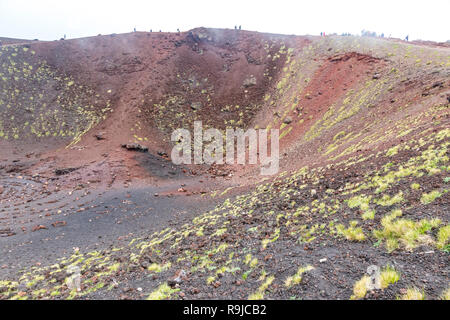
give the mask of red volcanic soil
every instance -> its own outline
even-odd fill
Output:
[[[281,67],[283,60],[269,61],[262,41],[271,41],[276,45],[267,52],[275,53],[283,41],[290,42],[290,37],[221,30],[209,30],[202,39],[204,29],[177,34],[159,33],[139,33],[104,36],[72,40],[34,43],[29,47],[35,51],[37,59],[43,59],[50,67],[73,77],[77,85],[87,86],[110,101],[112,111],[106,118],[84,135],[77,144],[44,152],[38,165],[41,174],[48,174],[56,167],[82,167],[77,172],[77,180],[85,180],[89,172],[95,171],[95,175],[100,175],[103,182],[127,180],[152,176],[135,161],[135,154],[120,147],[122,143],[137,142],[135,135],[148,138],[140,143],[146,145],[151,153],[163,152],[170,154],[171,147],[168,141],[172,130],[191,124],[194,117],[210,127],[225,128],[224,121],[235,118],[242,109],[221,112],[217,109],[222,106],[250,105],[245,111],[240,123],[245,127],[255,115],[264,93],[277,77],[276,70]],[[177,119],[165,119],[165,112],[159,114],[154,105],[171,95],[182,95],[182,102],[175,104],[171,112],[183,114]],[[254,77],[257,83],[244,90],[242,84],[249,76]],[[192,103],[202,104],[201,113],[191,109]],[[95,102],[98,98],[94,95],[87,103]],[[299,42],[295,44],[300,47],[309,41]],[[101,134],[101,141],[96,138],[96,134]],[[71,180],[65,179],[64,184]]]
[[[283,142],[282,146],[286,146],[292,144],[299,136],[303,136],[310,127],[325,114],[329,106],[343,98],[348,90],[357,87],[372,77],[376,70],[380,70],[384,67],[381,60],[370,56],[354,52],[350,52],[329,57],[323,60],[320,66],[302,93],[297,98],[297,105],[293,111],[288,114],[296,123],[301,115],[308,116],[300,125],[294,125],[292,129]]]

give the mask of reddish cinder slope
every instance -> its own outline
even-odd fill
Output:
[[[52,42],[36,42],[15,46],[6,46],[2,50],[3,99],[2,144],[5,150],[13,150],[11,158],[30,154],[30,145],[40,160],[29,172],[51,175],[55,168],[64,167],[81,168],[82,181],[89,175],[100,175],[102,180],[111,182],[153,176],[132,153],[120,147],[125,143],[138,143],[149,148],[151,155],[171,153],[170,133],[177,128],[192,128],[194,120],[201,120],[205,128],[212,127],[223,130],[230,127],[248,128],[255,127],[279,128],[281,133],[282,169],[298,168],[316,161],[325,162],[340,156],[335,152],[364,137],[373,117],[390,119],[402,105],[419,102],[439,93],[445,94],[445,80],[426,65],[426,72],[417,65],[420,59],[402,61],[393,52],[411,50],[401,44],[380,40],[371,40],[364,44],[365,53],[353,38],[323,38],[273,35],[243,31],[198,28],[184,33],[150,33],[140,32]],[[224,170],[240,171],[239,176],[250,169],[245,181],[254,176],[251,167],[233,167]],[[344,152],[347,156],[357,152],[358,148]],[[420,78],[440,83],[425,84]],[[422,94],[426,86],[431,86],[431,92]],[[404,86],[404,92],[394,90]],[[383,132],[378,127],[373,132]]]
[[[85,119],[87,109],[94,114],[86,124],[67,134],[56,132],[20,135],[14,142],[17,147],[31,140],[36,145],[48,145],[58,147],[56,151],[50,151],[41,157],[48,160],[47,166],[50,171],[57,167],[78,167],[101,162],[103,175],[113,175],[111,167],[120,162],[126,169],[135,166],[134,155],[120,148],[123,143],[135,142],[148,146],[153,154],[159,151],[170,153],[170,133],[176,128],[192,126],[193,120],[202,120],[204,125],[223,129],[227,126],[246,127],[261,107],[264,94],[276,79],[285,57],[278,54],[279,48],[291,41],[291,37],[253,33],[233,30],[215,30],[197,29],[192,31],[178,34],[156,33],[139,33],[103,36],[72,40],[34,43],[17,48],[24,63],[43,66],[45,81],[41,84],[43,75],[38,75],[41,99],[48,109],[62,107],[65,100],[80,100],[64,123],[77,123]],[[21,122],[20,105],[16,107],[15,122]],[[66,87],[77,88],[76,92],[64,95]],[[9,51],[3,55],[5,61],[16,53]],[[140,177],[146,173],[138,168],[133,172]],[[47,167],[41,160],[36,170]],[[53,140],[61,141],[65,144],[63,148]],[[29,52],[34,53],[25,63]],[[24,86],[31,86],[24,79]],[[53,142],[47,143],[49,135]],[[47,110],[42,110],[43,115],[47,115]],[[101,140],[93,136],[100,134]],[[74,114],[80,116],[71,119]]]

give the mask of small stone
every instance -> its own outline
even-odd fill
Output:
[[[197,288],[192,288],[191,291],[192,294],[197,294],[201,291]]]
[[[288,124],[290,124],[292,122],[292,118],[289,116],[287,116],[283,121],[283,123]]]

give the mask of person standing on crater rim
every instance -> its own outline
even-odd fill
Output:
[[[409,36],[408,34],[405,38],[406,41],[409,41]]]

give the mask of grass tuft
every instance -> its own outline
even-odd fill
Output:
[[[411,250],[422,244],[433,242],[430,236],[426,234],[430,230],[437,227],[441,224],[441,220],[437,219],[423,219],[419,221],[415,221],[407,219],[396,219],[402,215],[402,210],[394,210],[389,214],[382,218],[381,223],[384,229],[374,230],[373,234],[380,241],[385,241],[386,249],[391,252],[399,248],[401,243],[407,250]]]
[[[274,276],[271,276],[267,278],[266,279],[262,285],[258,288],[256,292],[250,295],[248,299],[251,300],[262,300],[264,297],[265,292],[270,285],[273,281],[274,280]]]
[[[148,296],[147,300],[162,300],[170,298],[171,295],[176,292],[180,291],[180,289],[173,289],[166,283],[165,283],[161,285],[154,291]]]
[[[439,249],[444,250],[448,245],[450,237],[450,225],[447,225],[440,228],[437,235],[436,247]]]
[[[408,289],[407,289],[406,293],[399,297],[399,300],[425,300],[425,295],[422,289],[422,291],[416,288],[410,288]]]
[[[393,284],[400,280],[400,275],[394,268],[389,265],[388,265],[381,271],[380,276],[381,284],[381,288],[383,289],[387,288],[390,284]]]

